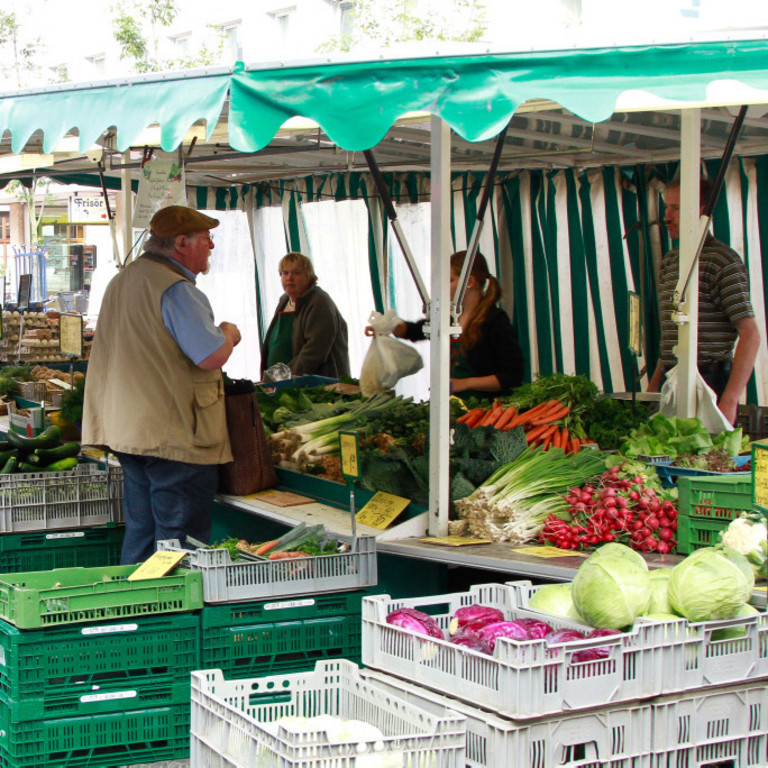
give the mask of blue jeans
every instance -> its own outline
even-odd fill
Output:
[[[207,544],[210,536],[212,507],[218,484],[219,466],[194,464],[153,457],[121,453],[116,453],[122,467],[124,492],[123,507],[126,528],[121,557],[121,564],[132,564],[143,562],[156,551],[156,541],[177,538],[183,545],[188,535]]]

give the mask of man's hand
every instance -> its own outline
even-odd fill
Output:
[[[241,340],[241,335],[239,330],[236,325],[225,321],[225,322],[220,323],[219,327],[233,347],[238,345]]]

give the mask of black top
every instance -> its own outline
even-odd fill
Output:
[[[522,351],[515,331],[506,313],[495,305],[489,311],[481,327],[481,335],[475,346],[466,352],[467,363],[477,372],[477,376],[496,375],[501,385],[501,390],[494,392],[484,392],[483,395],[507,394],[523,382],[524,370],[524,361]],[[412,342],[426,339],[423,330],[425,319],[414,323],[406,322],[407,329],[404,337]]]

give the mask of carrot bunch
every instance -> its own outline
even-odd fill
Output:
[[[475,408],[470,410],[462,416],[457,419],[457,423],[464,423],[469,427],[488,426],[492,426],[498,429],[506,430],[510,428],[508,425],[517,414],[517,408],[513,405],[505,406],[495,400],[493,404],[490,408]]]
[[[553,399],[541,403],[527,410],[518,412],[514,405],[504,406],[496,400],[490,408],[473,408],[456,421],[470,427],[491,426],[506,431],[520,426],[525,430],[527,442],[531,445],[539,445],[545,450],[551,447],[560,448],[566,453],[578,453],[581,445],[589,441],[570,434],[569,430],[565,423],[565,418],[570,412],[570,407],[559,400]]]

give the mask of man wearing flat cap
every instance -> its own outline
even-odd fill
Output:
[[[167,206],[154,214],[143,254],[115,276],[108,285],[100,311],[87,373],[82,434],[83,444],[106,446],[117,455],[123,471],[125,532],[121,561],[124,565],[142,562],[154,553],[158,540],[194,538],[207,543],[210,534],[212,506],[218,483],[218,465],[232,460],[225,415],[222,368],[241,339],[238,328],[230,322],[215,323],[208,298],[195,286],[196,275],[206,272],[213,243],[209,233],[220,221],[185,206]]]

